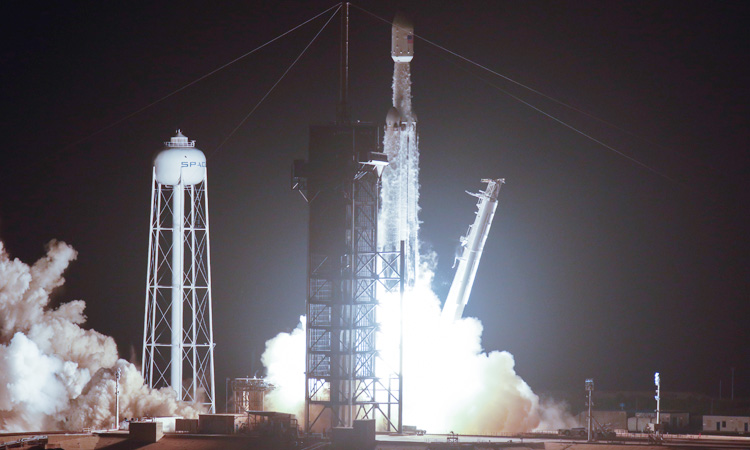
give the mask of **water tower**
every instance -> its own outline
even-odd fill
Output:
[[[147,385],[153,388],[172,387],[180,400],[202,404],[215,413],[214,345],[213,341],[206,159],[204,154],[179,131],[155,157],[153,171],[147,285],[145,307],[142,370]]]

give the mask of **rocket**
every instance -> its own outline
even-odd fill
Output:
[[[391,37],[391,53],[394,64],[393,89],[393,105],[406,121],[412,121],[411,100],[411,89],[410,64],[414,55],[414,27],[410,20],[400,12],[396,14],[392,24]]]
[[[411,62],[414,53],[413,46],[413,35],[414,29],[412,23],[400,12],[396,14],[392,26],[392,41],[391,52],[394,62]]]
[[[399,13],[395,16],[392,26],[391,56],[394,62],[393,83],[393,105],[387,113],[383,144],[384,152],[388,157],[389,164],[383,171],[378,233],[378,245],[382,251],[398,251],[401,241],[405,242],[405,277],[407,285],[413,286],[416,279],[419,265],[418,236],[419,223],[418,216],[419,184],[418,180],[419,166],[419,157],[417,128],[417,119],[412,110],[410,64],[414,54],[414,44],[413,25],[403,14]]]

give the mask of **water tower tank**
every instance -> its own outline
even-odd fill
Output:
[[[206,167],[206,159],[204,153],[195,147],[195,141],[191,141],[178,130],[176,136],[172,137],[169,142],[165,142],[165,148],[159,152],[154,161],[156,181],[163,185],[192,185],[200,183],[205,179]]]

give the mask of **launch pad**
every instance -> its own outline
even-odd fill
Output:
[[[650,444],[645,439],[621,438],[611,441],[589,442],[528,434],[503,437],[435,434],[422,436],[378,435],[373,448],[377,450],[495,450],[502,449],[533,450],[635,450],[692,449],[736,449],[747,448],[750,444],[750,438],[688,435],[673,438],[659,445]],[[247,450],[271,448],[281,450],[291,449],[338,448],[334,442],[322,438],[301,439],[290,442],[247,435],[209,435],[168,433],[157,442],[149,443],[133,441],[126,432],[94,432],[90,433],[34,433],[0,434],[0,450],[10,449],[28,450],[39,448],[104,450],[125,449],[134,450],[147,447],[151,450],[167,450],[188,449],[199,450],[228,449]]]

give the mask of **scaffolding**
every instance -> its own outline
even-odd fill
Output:
[[[389,367],[380,360],[376,339],[379,326],[377,315],[379,295],[403,292],[403,251],[377,252],[377,230],[380,174],[387,161],[384,154],[378,152],[379,133],[375,126],[359,123],[350,125],[311,126],[309,162],[296,162],[292,181],[293,187],[301,191],[310,204],[308,280],[306,342],[306,385],[305,432],[320,431],[331,427],[352,426],[354,420],[375,419],[382,431],[401,431],[401,367]]]
[[[230,380],[229,385],[232,394],[230,406],[227,407],[227,411],[237,414],[243,414],[249,411],[264,411],[264,401],[266,393],[274,389],[274,386],[263,379],[254,377],[252,378],[235,378]]]

